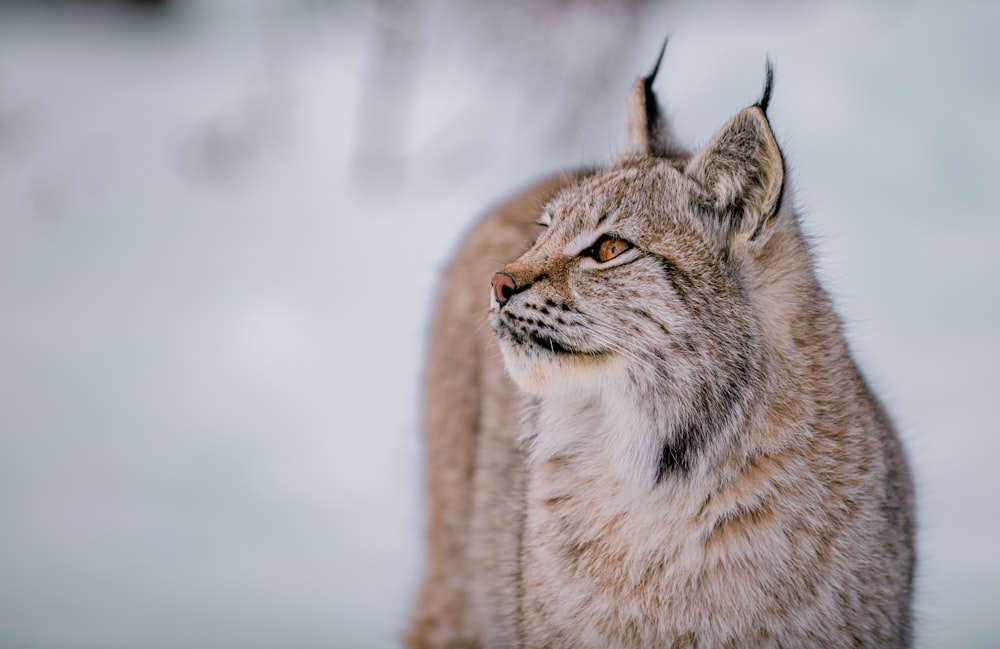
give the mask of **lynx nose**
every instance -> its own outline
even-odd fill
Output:
[[[501,307],[507,303],[516,290],[516,283],[512,276],[506,273],[498,272],[493,275],[491,282],[494,297]]]

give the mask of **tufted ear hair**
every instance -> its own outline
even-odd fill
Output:
[[[673,157],[683,153],[682,149],[673,144],[673,139],[652,87],[660,67],[667,43],[665,39],[653,68],[646,76],[636,79],[629,93],[626,111],[626,124],[625,137],[619,152],[619,158],[652,157]]]
[[[767,69],[767,79],[763,95],[759,102],[743,110],[728,122],[713,138],[705,148],[691,159],[686,168],[687,175],[697,181],[705,191],[708,207],[717,213],[735,216],[737,222],[732,224],[735,231],[749,230],[751,242],[760,235],[769,219],[779,210],[784,178],[784,161],[766,116],[766,111],[770,98],[773,75],[769,61]]]

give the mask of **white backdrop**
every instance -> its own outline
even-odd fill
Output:
[[[920,496],[918,647],[976,648],[1000,645],[998,530],[1000,385],[998,213],[1000,5],[945,3],[637,3],[635,17],[593,2],[561,13],[525,2],[491,7],[441,1],[416,4],[230,2],[180,3],[149,15],[78,3],[0,4],[0,647],[395,647],[419,572],[421,527],[418,386],[426,323],[439,269],[477,212],[544,171],[609,160],[620,132],[620,109],[631,80],[648,69],[665,33],[673,37],[656,87],[682,140],[696,146],[759,94],[766,55],[775,61],[776,85],[770,115],[792,169],[798,203],[860,363],[898,421],[913,460]]]

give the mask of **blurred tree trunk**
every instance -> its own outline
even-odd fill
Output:
[[[519,123],[537,121],[541,115],[555,115],[546,129],[553,148],[572,150],[582,131],[606,127],[608,110],[618,110],[621,98],[609,95],[608,90],[621,85],[623,94],[631,77],[619,78],[624,62],[631,60],[641,16],[651,0],[539,0],[520,2],[484,2],[379,0],[375,6],[367,67],[353,149],[353,172],[362,189],[384,192],[396,190],[405,175],[420,59],[433,47],[456,51],[462,60],[489,69],[494,78],[514,79],[521,101],[514,119]],[[462,127],[482,130],[489,127],[474,117],[455,129],[460,140]],[[471,141],[482,142],[482,133],[470,132]],[[655,44],[650,47],[650,64],[655,53]],[[491,59],[499,64],[485,66]],[[477,146],[477,153],[489,152]]]
[[[419,30],[427,3],[402,0],[379,0],[375,5],[373,32],[370,38],[370,50],[361,101],[354,156],[354,179],[370,189],[393,189],[398,185],[404,172],[404,150],[407,143],[420,50]]]

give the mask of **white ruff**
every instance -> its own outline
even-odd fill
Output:
[[[541,397],[533,423],[523,432],[530,436],[529,462],[534,465],[559,457],[571,457],[590,464],[588,472],[604,473],[623,487],[647,491],[655,477],[665,436],[665,422],[651,421],[637,400],[639,396],[627,371],[627,360],[621,357],[608,357],[598,360],[587,357],[556,357],[550,362],[525,359],[504,346],[509,371],[523,390]],[[519,371],[513,370],[511,360],[520,365]]]

